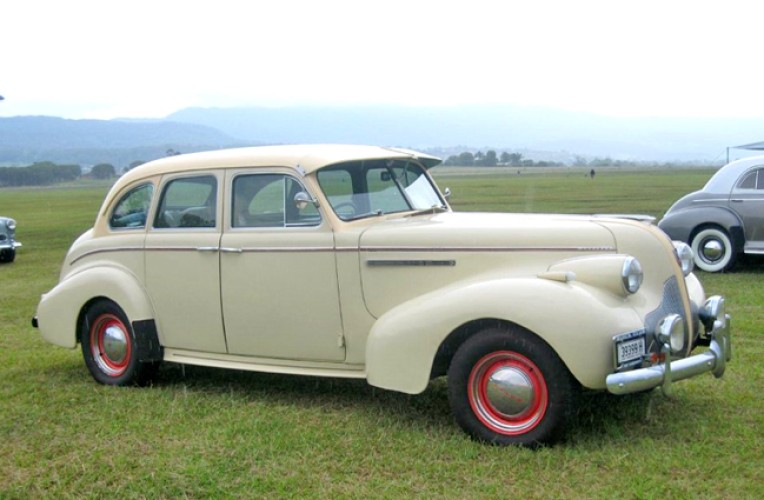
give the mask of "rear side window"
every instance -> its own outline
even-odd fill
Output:
[[[116,204],[109,218],[109,225],[112,229],[119,228],[145,228],[148,211],[151,204],[154,188],[153,184],[144,184],[128,191]]]
[[[217,206],[217,180],[213,175],[177,179],[170,181],[164,188],[154,223],[154,228],[208,228],[216,226],[217,216],[216,210]]]
[[[764,190],[764,176],[762,173],[762,169],[756,169],[756,170],[749,172],[743,176],[741,180],[738,182],[737,189],[760,190]]]

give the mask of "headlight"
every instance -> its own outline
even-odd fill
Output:
[[[683,242],[673,241],[675,252],[675,254],[680,265],[684,276],[688,276],[694,269],[694,255],[690,246]]]
[[[624,261],[621,274],[623,286],[626,292],[633,294],[639,290],[643,280],[643,273],[641,265],[635,257],[628,256]]]
[[[8,220],[6,223],[7,227],[12,231],[14,231],[16,228],[16,221],[12,219],[8,219]]]

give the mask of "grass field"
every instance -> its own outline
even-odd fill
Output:
[[[764,362],[764,318],[764,267],[761,261],[747,261],[732,274],[699,275],[708,292],[725,294],[733,323],[734,357],[721,381],[706,375],[674,385],[677,394],[670,400],[658,391],[624,398],[600,394],[586,397],[564,443],[535,451],[485,446],[471,441],[451,419],[444,380],[435,380],[423,395],[413,396],[378,390],[361,381],[292,377],[165,365],[152,388],[113,388],[96,385],[85,368],[80,354],[44,343],[29,323],[40,295],[55,285],[63,255],[75,237],[92,224],[106,186],[52,189],[0,190],[0,214],[18,219],[18,238],[24,245],[13,264],[0,266],[0,498],[73,497],[359,497],[704,498],[764,498]],[[434,172],[441,187],[451,187],[453,207],[458,210],[642,213],[660,217],[676,197],[705,184],[710,170],[643,171],[599,171],[593,180],[576,170],[524,173],[440,168]]]

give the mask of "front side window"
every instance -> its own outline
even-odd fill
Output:
[[[319,225],[321,221],[318,211],[312,203],[308,203],[303,206],[299,206],[294,201],[297,194],[306,191],[302,185],[295,179],[287,175],[279,174],[249,174],[238,176],[234,179],[231,216],[231,228],[287,227],[310,226]]]
[[[217,201],[217,181],[215,177],[210,175],[182,178],[170,181],[164,188],[157,213],[154,222],[154,228],[208,228],[216,226],[217,217],[216,213]]]
[[[357,161],[339,164],[319,170],[317,175],[319,183],[334,211],[343,220],[352,220],[375,215],[438,208],[445,208],[445,204],[420,165],[409,160],[379,160]]]
[[[144,184],[128,191],[116,204],[109,218],[109,226],[112,228],[144,228],[146,224],[146,220],[149,208],[151,204],[154,188],[153,184]]]

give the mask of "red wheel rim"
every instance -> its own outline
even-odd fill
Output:
[[[131,358],[132,344],[129,332],[123,322],[116,316],[112,314],[103,314],[94,321],[90,330],[90,337],[91,351],[94,360],[99,369],[105,374],[112,377],[118,377],[126,372]]]
[[[543,375],[536,365],[528,358],[512,351],[498,351],[489,354],[480,359],[471,370],[468,381],[468,399],[473,412],[484,425],[495,432],[506,435],[520,435],[530,431],[540,424],[547,410],[549,400],[547,386]]]

